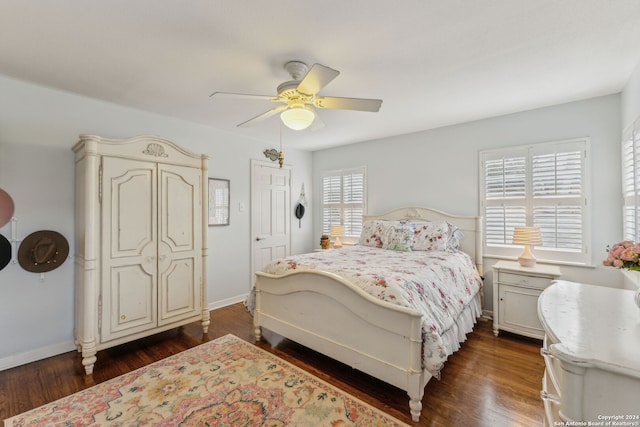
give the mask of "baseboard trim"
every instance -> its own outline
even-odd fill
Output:
[[[77,349],[73,341],[69,341],[35,349],[29,351],[0,358],[0,371],[6,370],[50,357],[59,355],[66,352],[73,351]],[[249,294],[243,294],[235,297],[210,303],[206,308],[210,311],[245,301]]]
[[[210,311],[221,308],[241,302],[244,302],[248,296],[248,292],[247,294],[241,294],[241,295],[223,300],[211,302],[208,306],[208,310]]]
[[[0,359],[0,371],[6,370],[12,368],[40,360],[67,352],[76,350],[76,347],[73,341],[68,341],[52,345],[31,350],[26,352],[8,356]]]

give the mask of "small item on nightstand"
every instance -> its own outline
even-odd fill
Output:
[[[329,249],[330,247],[330,239],[328,235],[324,234],[321,236],[320,243],[321,249]]]

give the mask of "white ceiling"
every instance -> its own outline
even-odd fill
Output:
[[[268,100],[215,100],[208,97],[214,91],[275,95],[278,84],[290,79],[282,64],[293,59],[337,68],[342,74],[321,91],[320,95],[384,99],[379,113],[319,109],[319,113],[326,126],[318,131],[285,131],[283,144],[303,149],[315,149],[406,133],[619,92],[640,60],[640,0],[329,0],[315,1],[289,0],[55,0],[0,0],[0,74],[116,103],[200,123],[253,138],[278,141],[280,125],[277,116],[249,129],[235,126],[273,106]]]

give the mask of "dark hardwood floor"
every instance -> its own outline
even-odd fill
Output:
[[[420,423],[413,423],[409,417],[408,398],[405,392],[285,339],[273,347],[268,342],[260,341],[259,346],[298,366],[343,390],[411,425],[430,426],[541,426],[543,418],[543,406],[539,396],[544,364],[539,352],[540,342],[503,333],[498,338],[493,335],[490,322],[480,321],[460,350],[450,357],[443,370],[441,380],[432,379],[426,387]],[[252,319],[241,303],[212,311],[210,331],[204,337],[200,325],[194,324],[99,352],[94,374],[85,376],[79,353],[71,352],[0,372],[0,420],[4,419],[68,395],[202,343],[230,333],[254,343]]]

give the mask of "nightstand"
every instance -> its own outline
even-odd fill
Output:
[[[518,262],[506,261],[499,261],[493,267],[493,327],[494,333],[497,337],[499,330],[507,331],[529,337],[540,339],[544,339],[544,330],[538,318],[537,306],[538,298],[542,291],[550,285],[552,281],[561,276],[560,268],[556,266],[537,264],[533,267],[522,267]]]

